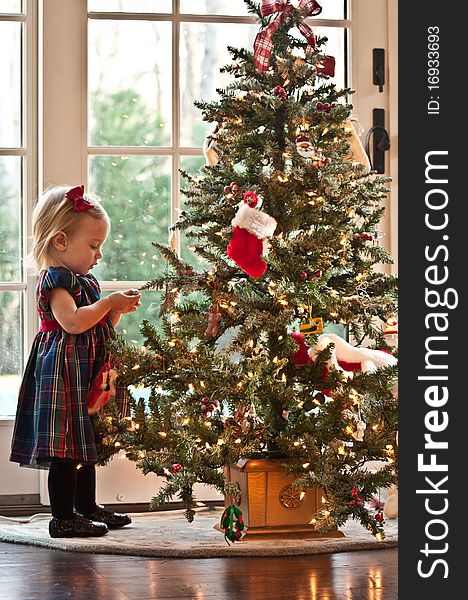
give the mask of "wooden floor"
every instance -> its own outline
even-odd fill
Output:
[[[0,600],[140,600],[159,599],[187,600],[397,600],[397,550],[393,549],[295,557],[263,558],[201,559],[154,559],[123,556],[75,553],[0,542]]]

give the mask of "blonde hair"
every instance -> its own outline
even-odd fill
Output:
[[[54,236],[61,231],[69,233],[76,227],[84,215],[88,215],[94,218],[105,220],[110,228],[110,221],[107,213],[100,203],[89,195],[85,194],[86,201],[92,204],[92,208],[85,211],[76,211],[72,200],[66,198],[66,194],[71,190],[73,186],[61,185],[47,188],[42,197],[38,202],[33,212],[32,224],[33,230],[33,249],[26,259],[27,265],[33,270],[38,272],[51,265],[51,258],[50,249]]]

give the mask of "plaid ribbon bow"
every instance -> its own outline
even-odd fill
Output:
[[[270,57],[273,47],[272,37],[278,30],[286,18],[292,14],[295,9],[288,0],[262,0],[261,10],[262,16],[266,16],[276,12],[279,13],[276,18],[257,34],[254,44],[254,62],[259,72],[265,72],[269,69]],[[321,13],[322,9],[316,0],[300,0],[298,7],[299,10],[306,8],[308,16],[315,16]],[[298,26],[308,43],[307,52],[315,49],[316,45],[315,35],[310,27],[302,21]]]

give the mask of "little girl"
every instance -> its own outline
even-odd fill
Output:
[[[108,532],[108,528],[125,526],[131,522],[130,517],[106,509],[95,501],[96,476],[95,472],[96,448],[91,419],[88,413],[87,396],[93,380],[109,359],[105,344],[123,314],[135,311],[140,304],[140,294],[134,291],[114,292],[100,300],[100,286],[90,271],[102,257],[102,248],[110,229],[109,217],[101,205],[85,193],[83,186],[71,189],[62,186],[49,189],[37,205],[33,215],[33,258],[39,273],[36,295],[41,330],[35,338],[21,385],[10,459],[22,465],[49,468],[48,484],[52,517],[49,526],[50,537],[100,536]]]

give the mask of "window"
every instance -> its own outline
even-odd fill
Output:
[[[163,272],[166,267],[158,252],[152,249],[151,241],[167,243],[169,228],[176,220],[184,198],[179,189],[184,186],[178,169],[195,172],[204,164],[201,147],[209,125],[201,120],[201,113],[192,103],[197,99],[217,99],[216,88],[226,86],[231,76],[218,73],[219,69],[231,59],[226,46],[252,47],[259,26],[241,0],[88,0],[88,161],[89,189],[101,199],[111,217],[112,231],[105,248],[104,257],[96,272],[104,290],[127,288],[126,280],[143,283]],[[347,82],[347,39],[346,2],[342,0],[327,0],[320,21],[310,20],[316,34],[328,37],[326,52],[335,56],[337,63],[336,82],[343,87]],[[145,292],[140,310],[124,319],[122,332],[131,340],[140,341],[139,324],[144,317],[155,323],[158,317],[160,292]],[[178,240],[182,259],[193,263],[195,257],[188,249],[188,241]]]
[[[26,309],[28,302],[25,295],[27,284],[22,262],[23,252],[23,241],[27,232],[23,224],[28,213],[34,179],[34,129],[33,100],[35,85],[35,77],[32,70],[31,56],[35,38],[33,27],[34,8],[31,2],[16,0],[3,0],[0,4],[0,86],[2,92],[0,96],[0,418],[14,414],[16,410],[17,394],[24,362],[24,349],[27,345]],[[26,81],[26,73],[30,73],[30,82]]]

